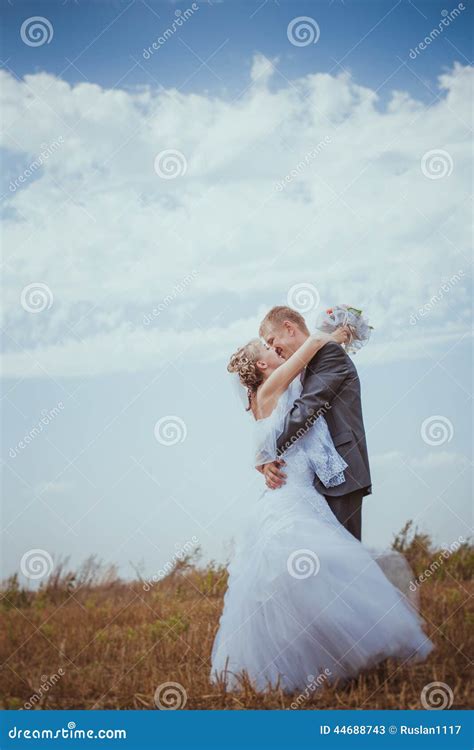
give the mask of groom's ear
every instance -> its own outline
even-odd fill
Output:
[[[295,327],[290,321],[286,320],[283,322],[283,326],[288,334],[291,336],[293,336],[295,332]]]

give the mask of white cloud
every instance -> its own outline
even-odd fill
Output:
[[[447,472],[456,473],[460,473],[470,466],[469,460],[466,455],[445,451],[437,451],[422,457],[411,459],[410,464],[416,471],[425,472],[430,472],[440,469]]]
[[[398,451],[393,451],[382,454],[375,454],[371,460],[371,464],[376,471],[381,471],[390,468],[393,472],[393,477],[397,476],[395,469],[399,468],[403,465],[411,467],[414,471],[419,472],[421,477],[429,477],[431,472],[436,470],[451,471],[456,474],[461,473],[470,465],[468,459],[465,455],[452,451],[441,450],[437,449],[422,456],[413,457],[407,456]]]
[[[253,83],[258,82],[265,84],[269,81],[273,74],[275,69],[274,67],[278,62],[278,57],[271,60],[260,54],[254,56],[252,64],[250,76]]]
[[[421,356],[464,334],[469,319],[468,266],[470,236],[466,220],[470,187],[470,103],[472,68],[457,65],[438,79],[442,97],[432,107],[413,100],[406,92],[396,92],[382,112],[375,93],[343,75],[316,74],[285,84],[276,72],[277,62],[255,55],[248,92],[235,101],[142,87],[135,91],[109,90],[85,82],[74,86],[45,73],[26,76],[23,83],[2,71],[0,81],[5,130],[2,140],[7,168],[4,244],[6,265],[3,321],[8,334],[4,368],[5,375],[41,375],[35,361],[53,375],[82,375],[156,367],[157,358],[171,359],[184,349],[199,359],[218,356],[253,333],[264,306],[285,301],[288,288],[305,280],[319,288],[323,304],[350,301],[366,308],[377,328],[373,345],[364,355],[371,362]],[[177,149],[187,158],[187,175],[173,180],[160,180],[153,167],[156,154],[165,149]],[[38,315],[26,312],[20,304],[21,289],[35,281],[47,284],[55,298],[52,307]],[[422,155],[435,148],[448,153],[454,165],[450,176],[432,180],[421,174]],[[428,302],[446,280],[461,269],[464,275],[416,325],[410,325],[410,316]],[[61,144],[16,191],[8,187],[46,147],[61,137]],[[142,317],[161,304],[165,308],[145,327]],[[172,291],[195,270],[193,281],[177,294]],[[275,186],[289,176],[282,191]]]

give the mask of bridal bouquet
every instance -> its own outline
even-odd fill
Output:
[[[350,327],[352,335],[350,341],[343,345],[347,353],[354,354],[369,340],[373,327],[369,325],[367,320],[364,316],[363,311],[357,308],[347,305],[340,304],[328,309],[319,316],[316,327],[323,332],[330,333],[334,332],[338,327],[346,325]]]

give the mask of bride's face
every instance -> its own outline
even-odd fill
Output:
[[[260,350],[258,362],[261,369],[269,374],[283,363],[284,359],[277,354],[275,350],[266,345],[262,344]]]

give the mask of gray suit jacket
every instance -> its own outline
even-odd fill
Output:
[[[334,342],[328,342],[312,359],[304,372],[302,393],[286,417],[282,432],[277,442],[278,455],[282,455],[292,444],[308,430],[319,416],[324,416],[336,448],[348,465],[345,471],[345,482],[335,487],[326,488],[316,476],[313,484],[320,494],[330,497],[342,496],[358,490],[363,490],[365,494],[371,494],[371,481],[365,433],[363,422],[359,378],[353,362],[340,345]]]

